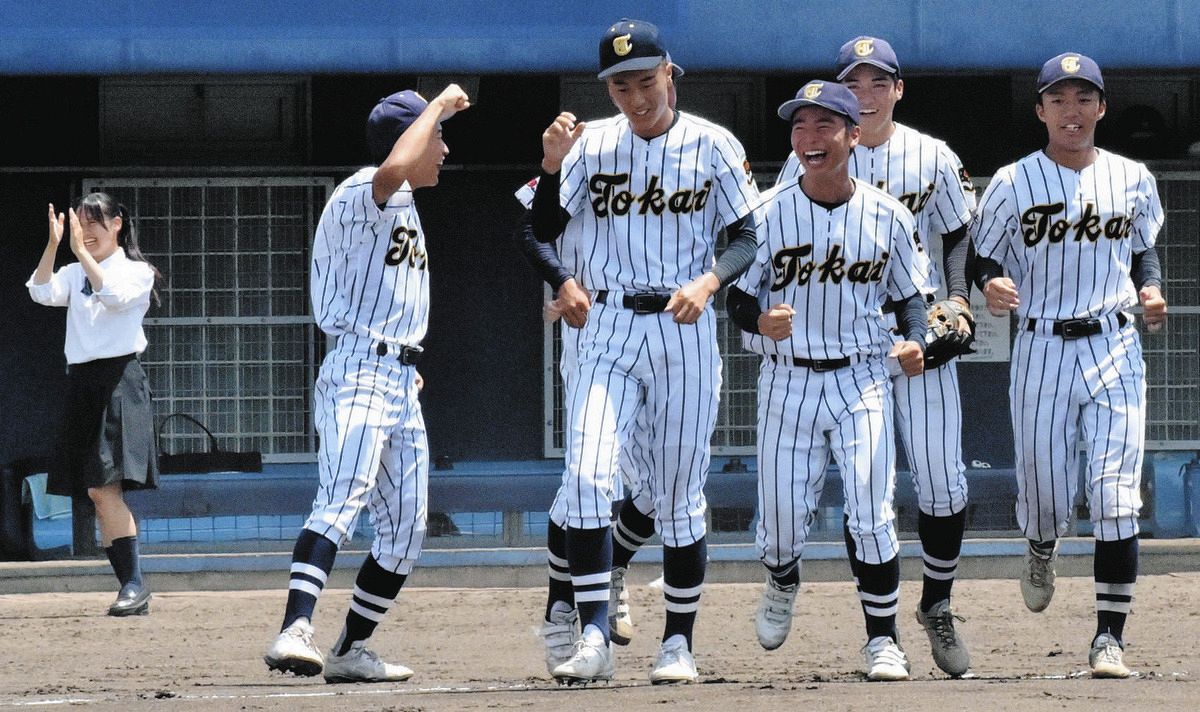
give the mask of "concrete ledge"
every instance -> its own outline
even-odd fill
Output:
[[[143,556],[143,568],[154,591],[272,589],[285,587],[291,554],[282,552],[219,554],[164,554]],[[538,587],[546,585],[544,548],[533,547],[513,549],[430,549],[423,554],[409,585],[437,587]],[[107,561],[93,559],[40,562],[0,562],[0,594],[115,590],[115,583]],[[959,578],[1017,578],[1026,544],[1023,539],[966,539],[959,567]],[[1200,570],[1200,538],[1162,540],[1146,539],[1140,541],[1140,573],[1155,574]],[[765,575],[752,544],[717,544],[709,547],[709,582],[757,582]],[[802,577],[809,581],[849,581],[850,577],[844,545],[832,542],[813,542],[806,547]],[[1058,573],[1063,576],[1091,576],[1094,544],[1091,538],[1064,538],[1060,545]],[[328,586],[349,589],[367,552],[347,550],[340,553]],[[662,547],[651,546],[639,553],[629,577],[636,582],[647,582],[661,575]],[[915,581],[921,577],[922,567],[919,542],[904,541],[901,548],[902,578]]]

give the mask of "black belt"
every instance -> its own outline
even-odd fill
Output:
[[[631,310],[638,314],[646,314],[663,312],[671,298],[671,294],[666,294],[654,292],[646,292],[642,293],[623,293],[621,303],[624,308]],[[596,302],[604,304],[608,303],[609,290],[597,290],[596,295]]]
[[[377,344],[375,351],[378,356],[384,357],[391,353],[398,353],[398,359],[401,364],[406,365],[417,365],[422,357],[423,351],[420,347],[401,346],[398,348],[381,342]]]
[[[851,357],[844,357],[837,359],[817,359],[813,360],[782,355],[771,355],[772,360],[786,365],[807,368],[815,372],[828,372],[849,366],[851,363]]]
[[[1052,322],[1052,334],[1068,340],[1086,337],[1099,334],[1104,332],[1105,320],[1098,318],[1085,318]],[[1119,329],[1123,327],[1130,322],[1123,312],[1118,312],[1116,317]],[[1030,318],[1027,322],[1027,331],[1035,331],[1038,320]]]

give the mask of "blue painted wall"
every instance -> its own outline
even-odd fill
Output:
[[[597,39],[606,25],[624,14],[659,23],[678,63],[692,70],[779,70],[827,67],[841,42],[862,32],[889,38],[908,68],[924,71],[985,71],[1034,68],[1049,56],[1069,49],[1090,54],[1105,68],[1200,67],[1200,0],[1096,0],[1090,3],[1052,3],[1039,0],[829,0],[784,2],[780,0],[628,0],[566,4],[558,0],[526,0],[515,4],[490,0],[345,0],[113,0],[100,4],[87,0],[32,1],[4,0],[0,5],[0,26],[6,29],[0,48],[0,74],[98,74],[193,72],[316,73],[339,72],[583,72],[594,68]]]

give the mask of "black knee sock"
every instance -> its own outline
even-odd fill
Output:
[[[692,636],[705,574],[707,559],[706,536],[694,543],[683,547],[663,547],[664,581],[663,589],[666,606],[666,615],[663,642],[674,635],[683,635],[687,641],[688,649],[692,648]]]
[[[858,563],[860,574],[860,599],[864,612],[868,640],[881,636],[889,636],[898,642],[896,627],[896,614],[898,603],[900,570],[899,557],[895,556],[891,560],[878,564]]]
[[[1123,648],[1123,630],[1131,605],[1138,567],[1139,542],[1136,537],[1113,541],[1096,541],[1094,559],[1094,573],[1097,616],[1097,636],[1106,632],[1113,636]]]
[[[920,603],[921,611],[928,612],[932,606],[940,601],[949,599],[957,570],[965,526],[965,509],[947,517],[935,517],[920,511],[918,521],[919,538],[922,544],[924,565],[922,597]]]
[[[634,504],[631,496],[627,496],[623,502],[617,519],[612,528],[613,542],[613,568],[626,567],[636,553],[655,532],[655,522],[653,516],[641,512]]]
[[[861,594],[861,580],[860,571],[861,563],[857,557],[857,546],[848,526],[848,518],[844,514],[843,523],[843,532],[844,540],[847,550],[849,563],[852,575],[857,591]]]
[[[800,559],[795,559],[790,562],[773,567],[769,566],[767,568],[775,585],[781,588],[788,588],[798,585],[800,578]]]
[[[338,655],[344,655],[354,642],[369,638],[392,605],[406,579],[406,575],[395,573],[382,568],[373,555],[369,555],[358,572],[352,598],[342,634],[335,648]]]
[[[140,586],[143,582],[140,567],[140,560],[138,539],[135,535],[113,539],[110,546],[105,549],[108,558],[121,587],[131,582]]]
[[[330,539],[305,528],[298,537],[294,548],[290,573],[288,598],[281,630],[286,628],[300,618],[311,619],[318,599],[332,569],[337,552],[337,547]]]
[[[547,539],[548,586],[548,594],[545,612],[545,620],[550,620],[550,614],[555,602],[565,602],[571,609],[575,608],[574,594],[567,557],[566,530],[550,520],[548,524]]]
[[[598,529],[579,529],[568,527],[566,531],[566,550],[581,630],[590,624],[600,630],[607,644],[609,637],[609,629],[607,617],[611,577],[612,543],[610,527],[606,526]]]

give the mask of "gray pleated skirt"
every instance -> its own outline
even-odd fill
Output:
[[[47,491],[53,494],[83,497],[87,489],[121,482],[124,489],[155,488],[158,475],[157,454],[150,388],[144,371],[135,354],[70,365],[63,423],[48,475]]]

